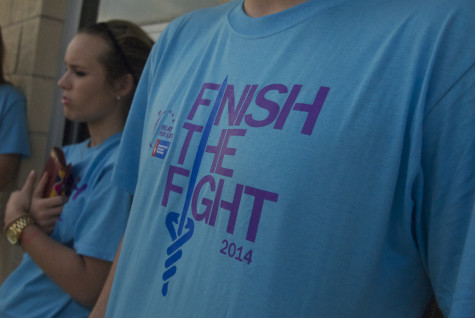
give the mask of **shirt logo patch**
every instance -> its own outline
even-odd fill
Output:
[[[173,140],[174,132],[173,132],[175,124],[175,115],[171,110],[165,111],[160,110],[157,114],[158,117],[155,123],[154,128],[152,139],[150,141],[149,146],[152,151],[152,156],[158,158],[163,159],[165,158]]]
[[[170,142],[168,141],[157,139],[155,145],[153,149],[152,156],[162,159],[165,158],[165,157],[170,145]]]

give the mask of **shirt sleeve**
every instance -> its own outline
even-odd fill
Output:
[[[422,155],[423,189],[421,212],[420,244],[424,257],[424,261],[433,286],[439,306],[446,317],[472,317],[475,313],[475,131],[475,66],[472,65],[451,88],[425,115],[424,122]]]
[[[104,172],[99,181],[95,184],[91,194],[86,201],[86,205],[83,212],[75,225],[75,236],[74,248],[79,254],[106,260],[111,261],[113,260],[121,239],[125,230],[128,219],[132,199],[131,195],[111,182],[112,168],[110,165]]]
[[[127,120],[119,149],[118,158],[116,162],[112,178],[115,183],[133,195],[137,182],[141,147],[144,124],[148,100],[148,90],[150,82],[151,64],[149,59],[146,64],[134,96],[133,102]]]
[[[29,144],[27,127],[25,103],[26,104],[25,98],[19,93],[15,91],[7,91],[7,96],[2,99],[5,104],[0,107],[2,110],[0,118],[0,154],[20,154],[23,156],[27,156],[30,154],[29,149]]]

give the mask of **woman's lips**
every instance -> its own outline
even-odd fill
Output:
[[[69,104],[70,103],[70,99],[64,96],[63,96],[61,100],[61,103],[65,105],[65,104]]]

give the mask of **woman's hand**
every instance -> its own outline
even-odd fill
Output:
[[[44,198],[42,196],[43,192],[48,180],[48,174],[45,172],[40,180],[33,193],[32,198],[30,212],[39,228],[45,233],[49,235],[54,231],[54,227],[62,212],[63,206],[67,201],[67,197],[63,196],[59,196]]]
[[[34,184],[36,180],[36,171],[31,171],[22,189],[15,191],[11,194],[6,206],[5,214],[4,223],[7,226],[13,221],[22,216],[28,214],[30,210],[33,192]]]

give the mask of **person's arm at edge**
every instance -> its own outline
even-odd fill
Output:
[[[105,316],[106,311],[109,298],[112,287],[113,282],[118,261],[120,255],[122,244],[122,240],[117,251],[113,262],[106,281],[101,292],[97,302],[89,316],[89,318],[101,318]]]

